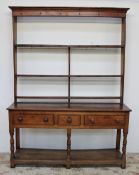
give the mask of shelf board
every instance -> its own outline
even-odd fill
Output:
[[[71,97],[65,96],[16,96],[16,98],[21,99],[121,99],[121,97],[119,96],[98,96],[100,97],[96,96],[69,96]]]
[[[17,74],[17,77],[70,77],[67,75],[40,75],[36,74],[38,75],[30,74]]]
[[[98,96],[100,97],[96,96],[91,96],[93,97],[89,96],[88,97],[86,96],[71,96],[70,99],[119,99],[122,97],[116,96]]]
[[[17,74],[17,77],[95,77],[93,78],[98,77],[102,78],[100,77],[104,78],[103,77],[105,78],[106,77],[110,78],[108,77],[122,77],[122,75],[40,75],[36,74],[38,75],[32,74]]]
[[[122,75],[70,75],[70,77],[92,77],[96,78],[94,77],[99,78],[99,77],[101,78],[105,77],[103,78],[107,77],[105,78],[109,77],[107,78],[112,77],[122,77]]]
[[[66,96],[16,96],[16,98],[21,99],[68,99],[68,97]]]
[[[15,164],[19,165],[26,164],[35,165],[33,164],[39,165],[43,164],[44,165],[66,165],[68,160],[67,159],[67,151],[65,150],[55,150],[35,149],[28,149],[23,148],[21,149],[16,150],[15,154],[15,158],[14,160]],[[111,165],[115,164],[120,166],[122,162],[121,157],[121,153],[118,151],[114,149],[98,149],[96,150],[71,150],[71,153],[70,164],[73,165]]]
[[[123,45],[61,45],[47,44],[15,44],[15,47],[20,48],[69,48],[67,47],[74,48],[122,48],[125,46]]]

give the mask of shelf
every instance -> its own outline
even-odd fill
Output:
[[[105,77],[103,78],[107,77],[105,78],[109,77],[107,78],[112,77],[122,77],[122,75],[40,75],[36,74],[38,75],[30,74],[17,74],[17,77],[95,77],[93,78],[98,77],[98,78],[101,77],[99,78],[103,77],[101,78]]]
[[[17,77],[70,77],[67,75],[40,75],[26,74],[17,74]]]
[[[15,157],[14,162],[19,165],[23,164],[38,165],[66,165],[68,160],[67,159],[67,151],[65,150],[55,150],[35,149],[20,149],[15,152]],[[101,149],[99,150],[71,150],[70,164],[73,165],[111,165],[115,164],[120,166],[122,162],[121,159],[121,154],[120,152],[115,150],[116,149]]]
[[[70,97],[64,96],[18,96],[15,98],[22,99],[67,99]]]
[[[125,61],[126,29],[126,14],[129,8],[124,8],[90,7],[22,7],[18,6],[18,7],[11,6],[9,7],[12,11],[13,21],[13,42],[14,74],[14,102],[17,102],[17,98],[22,99],[67,99],[69,105],[70,107],[70,99],[119,99],[119,103],[123,105],[124,89],[124,79]],[[98,42],[93,41],[86,43],[80,43],[74,44],[76,43],[70,42],[65,43],[54,41],[56,42],[35,43],[30,41],[28,42],[18,42],[17,34],[18,28],[17,30],[18,17],[24,17],[52,17],[56,18],[57,17],[64,17],[67,21],[69,17],[80,17],[82,20],[82,17],[86,18],[93,17],[99,17],[101,20],[101,17],[108,18],[108,24],[109,22],[109,18],[116,24],[121,25],[120,32],[120,42],[115,42],[117,43],[106,41]],[[18,64],[17,63],[18,56],[17,52],[21,49],[39,49],[49,49],[47,50],[54,49],[62,49],[67,52],[67,63],[68,61],[67,70],[67,75],[41,75],[41,72],[37,75],[29,74],[17,74],[18,67],[17,69]],[[71,68],[72,50],[77,49],[79,52],[79,49],[85,49],[87,54],[87,49],[99,49],[104,49],[103,51],[109,52],[112,49],[118,50],[120,54],[120,68],[119,75],[81,75],[71,75]],[[67,97],[28,97],[18,96],[17,93],[18,90],[17,79],[21,77],[25,78],[24,77],[28,78],[29,77],[33,78],[46,77],[55,78],[64,77],[67,82]],[[71,82],[76,78],[85,78],[83,77],[90,78],[119,78],[120,86],[119,91],[120,97],[70,97],[72,93]],[[112,20],[117,17],[116,22]],[[117,24],[117,18],[119,22]],[[91,21],[88,23],[92,23]],[[103,28],[102,31],[103,33]],[[28,50],[23,50],[26,51]],[[93,55],[93,50],[92,53]],[[102,80],[104,79],[99,79]]]
[[[121,8],[103,7],[53,7],[35,7],[17,6],[11,6],[8,8],[12,9],[12,15],[15,17],[25,16],[29,17],[34,16],[34,17],[38,16],[43,17],[80,17],[107,17],[118,18],[122,18],[126,17],[126,14],[129,9],[130,8]]]
[[[121,97],[119,96],[98,96],[100,97],[96,96],[91,96],[93,97],[89,96],[69,96],[71,97],[65,96],[16,96],[16,98],[21,99],[121,99]]]
[[[16,44],[15,47],[20,48],[70,48],[68,47],[73,48],[91,48],[89,49],[94,48],[124,48],[124,45],[60,45],[46,44]]]
[[[99,78],[99,77],[101,78],[105,77],[103,78],[107,77],[105,78],[109,77],[107,78],[112,77],[122,77],[122,75],[70,75],[70,77],[92,77],[96,78],[94,77]]]

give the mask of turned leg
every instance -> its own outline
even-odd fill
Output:
[[[15,157],[14,152],[14,129],[10,130],[10,149],[11,153],[10,158],[11,168],[14,168],[15,167],[14,160]]]
[[[117,129],[116,144],[116,150],[119,151],[120,151],[120,146],[121,134],[121,129]]]
[[[123,169],[126,168],[126,151],[127,139],[127,135],[128,133],[123,130],[123,141],[122,154],[122,165],[121,166]]]
[[[67,129],[67,167],[69,170],[70,166],[70,161],[71,147],[71,129]]]
[[[20,129],[18,128],[16,128],[16,149],[20,149]]]

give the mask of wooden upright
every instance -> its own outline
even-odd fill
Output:
[[[108,8],[76,7],[9,7],[12,11],[13,23],[13,52],[14,74],[14,103],[8,108],[9,114],[9,130],[10,134],[11,166],[12,168],[18,165],[65,165],[68,169],[73,165],[117,165],[126,168],[126,151],[129,117],[130,110],[127,106],[123,104],[124,88],[125,60],[126,26],[126,14],[129,8]],[[43,17],[96,17],[121,18],[121,44],[117,45],[51,45],[47,43],[45,44],[17,44],[17,17],[35,17]],[[22,74],[18,74],[17,69],[17,54],[18,48],[22,49],[23,48],[60,48],[67,49],[68,59],[68,75],[44,75]],[[121,72],[117,75],[71,75],[71,65],[70,63],[71,49],[87,48],[98,48],[100,49],[105,48],[109,49],[113,48],[121,50]],[[63,128],[67,130],[67,150],[39,149],[29,149],[21,148],[20,143],[20,128],[52,128],[59,129]],[[20,77],[24,78],[55,77],[63,77],[67,78],[68,86],[68,96],[18,96],[17,91],[17,81]],[[115,148],[108,149],[88,150],[72,150],[71,147],[72,142],[71,137],[72,133],[72,129],[117,129],[116,143]],[[103,78],[118,78],[120,82],[120,96],[71,96],[71,79],[75,77],[78,78],[82,77]],[[54,99],[64,99],[68,102],[62,103],[38,103],[33,101],[36,99]],[[82,103],[82,100],[91,100],[89,99],[100,100],[119,100],[119,103]],[[123,138],[122,151],[120,151],[121,133],[121,129],[123,132]],[[32,99],[33,103],[21,102],[19,101],[23,99]],[[75,100],[77,99],[81,101],[78,103],[72,103],[73,98]],[[16,137],[13,137],[15,133]]]

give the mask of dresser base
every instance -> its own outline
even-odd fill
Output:
[[[104,104],[77,105],[72,104],[70,108],[58,104],[54,106],[51,106],[47,104],[26,104],[21,103],[17,104],[13,104],[8,108],[9,112],[9,127],[10,139],[11,161],[11,167],[15,167],[17,165],[56,165],[65,166],[69,168],[72,166],[79,166],[83,165],[86,166],[111,165],[120,166],[125,169],[126,165],[126,150],[128,129],[129,117],[129,112],[131,111],[128,107],[124,105],[112,104]],[[20,147],[20,128],[30,128],[61,129],[67,129],[67,148],[64,150],[52,150],[30,149],[25,149]],[[72,150],[72,129],[113,129],[117,131],[115,145],[115,149],[107,149],[99,150],[101,149],[91,150]],[[121,141],[121,133],[123,135],[122,144]]]

